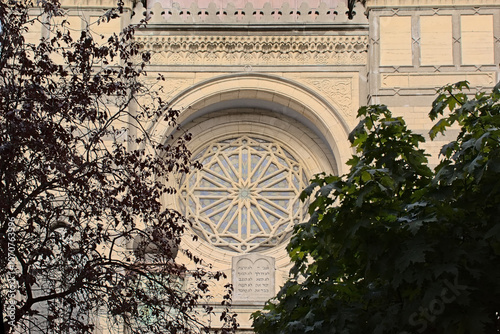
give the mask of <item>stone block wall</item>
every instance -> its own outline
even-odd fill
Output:
[[[367,9],[370,17],[368,103],[386,104],[399,115],[404,116],[411,129],[426,135],[432,125],[427,115],[437,91],[441,86],[463,80],[468,80],[472,88],[471,93],[490,90],[499,81],[500,47],[500,4],[493,1],[452,1],[438,0],[430,1],[388,1],[367,1]],[[441,137],[433,142],[428,142],[425,146],[432,155],[431,159],[432,164],[437,164],[439,160],[438,154],[442,145],[455,135],[456,131],[450,130],[447,137]]]

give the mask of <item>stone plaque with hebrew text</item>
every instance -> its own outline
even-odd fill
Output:
[[[250,301],[263,302],[274,296],[275,292],[275,259],[271,257],[258,254],[245,254],[247,255],[235,256],[232,260],[232,276],[234,291],[234,301]]]

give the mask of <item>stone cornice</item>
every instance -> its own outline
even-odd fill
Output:
[[[301,65],[365,65],[367,61],[368,37],[364,36],[231,36],[227,37],[221,36],[136,36],[135,39],[141,49],[153,52],[152,64],[205,65],[286,65],[296,64]]]
[[[291,7],[287,2],[278,8],[272,7],[271,3],[267,3],[261,8],[254,8],[251,2],[246,3],[244,8],[235,7],[231,2],[224,9],[212,2],[205,8],[200,8],[195,2],[188,8],[180,8],[177,3],[168,8],[162,7],[160,3],[156,3],[150,8],[146,9],[139,3],[134,10],[135,14],[133,18],[133,22],[137,23],[146,17],[150,25],[187,24],[217,24],[221,25],[230,24],[244,25],[255,24],[277,24],[304,23],[327,24],[360,25],[367,25],[368,21],[364,13],[364,8],[360,7],[356,8],[356,14],[352,20],[349,20],[346,14],[348,10],[346,4],[342,1],[336,8],[329,8],[324,2],[317,8],[313,8],[304,2],[299,8]]]
[[[86,7],[91,8],[109,8],[116,7],[118,1],[114,0],[61,0],[61,6],[65,8],[77,7],[82,8]],[[124,0],[125,8],[132,9],[133,5],[133,0]]]
[[[385,8],[389,9],[393,8],[414,7],[452,7],[461,6],[472,7],[485,6],[500,7],[500,0],[367,0],[365,5],[368,10],[373,9],[381,9]]]

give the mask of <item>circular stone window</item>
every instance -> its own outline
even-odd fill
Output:
[[[182,178],[179,194],[179,203],[181,212],[192,220],[195,233],[202,239],[217,247],[230,251],[245,253],[276,246],[288,238],[294,225],[303,220],[306,206],[300,201],[299,196],[308,180],[301,163],[281,144],[255,136],[239,136],[213,142],[201,148],[194,158],[202,163],[203,167]]]

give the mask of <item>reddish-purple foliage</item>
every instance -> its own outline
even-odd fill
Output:
[[[15,322],[17,331],[24,332],[91,333],[94,329],[98,313],[106,319],[110,328],[125,324],[136,333],[187,333],[208,330],[197,317],[213,313],[213,307],[207,304],[210,293],[207,281],[223,279],[223,274],[204,270],[189,271],[175,260],[178,244],[188,222],[180,213],[161,205],[162,196],[176,192],[168,180],[199,166],[190,160],[190,153],[186,146],[189,133],[160,143],[152,141],[143,125],[162,117],[175,127],[178,111],[170,109],[167,101],[161,100],[161,92],[143,83],[149,55],[140,53],[133,42],[134,26],[129,27],[105,41],[92,32],[92,24],[78,33],[65,22],[54,24],[54,17],[65,17],[57,0],[31,1],[2,0],[0,4],[0,238],[2,255],[0,259],[1,294],[6,328]],[[49,31],[37,44],[28,43],[23,36],[38,20]],[[227,306],[231,293],[230,286],[222,307],[223,332],[232,332],[237,325]],[[106,21],[116,19],[123,11],[123,2],[118,0],[117,7],[106,12],[99,20]],[[202,261],[184,251],[196,264]],[[192,284],[184,287],[181,283],[187,277]]]

